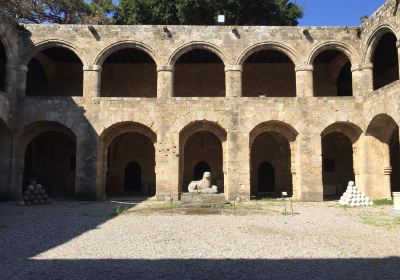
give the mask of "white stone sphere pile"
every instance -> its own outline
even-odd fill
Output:
[[[35,183],[32,183],[28,185],[26,189],[23,193],[23,200],[19,201],[18,204],[22,206],[26,205],[28,206],[33,205],[48,204],[52,203],[52,198],[51,200],[43,187],[39,184]]]
[[[339,204],[344,206],[357,207],[372,206],[373,202],[362,192],[355,185],[353,181],[349,181],[347,188],[343,195],[341,197],[339,201]]]

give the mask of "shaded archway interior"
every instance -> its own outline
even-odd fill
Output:
[[[28,67],[26,90],[26,96],[83,96],[83,64],[77,55],[72,51],[63,47],[52,47],[44,50],[39,53],[29,62]]]
[[[69,135],[59,132],[53,131],[48,131],[40,134],[32,139],[26,147],[25,154],[23,181],[23,190],[32,179],[41,184],[48,193],[53,196],[73,196],[75,193],[75,180],[76,158],[76,140],[71,138]]]
[[[277,132],[267,131],[259,134],[252,143],[251,150],[250,178],[251,180],[251,193],[253,197],[272,197],[281,196],[282,192],[287,192],[289,196],[293,196],[293,186],[291,170],[291,154],[289,141],[281,134]]]
[[[101,84],[101,88],[100,95],[103,97],[140,97],[155,98],[157,95],[157,70],[156,64],[149,54],[141,50],[130,48],[126,48],[116,51],[109,55],[102,65]]]
[[[218,56],[209,50],[201,49],[193,49],[181,55],[175,64],[174,81],[174,96],[179,97],[225,97],[225,71],[223,62]]]
[[[0,91],[5,91],[6,77],[6,70],[7,58],[6,51],[4,46],[1,42],[1,39],[0,41]]]
[[[378,89],[399,79],[399,70],[398,53],[396,45],[397,39],[393,33],[389,32],[382,36],[377,45],[374,52],[373,57],[373,80],[374,90]]]
[[[224,191],[223,157],[222,143],[213,133],[206,131],[201,131],[195,133],[188,138],[184,146],[183,165],[183,174],[182,187],[181,185],[182,192],[187,192],[189,183],[194,180],[200,180],[204,175],[200,173],[207,171],[204,169],[210,169],[212,178],[212,184],[218,186],[218,192],[223,193]],[[196,178],[192,177],[196,175]]]
[[[108,147],[107,152],[106,193],[107,196],[142,195],[154,195],[156,182],[155,167],[155,151],[153,142],[146,136],[137,132],[126,132],[114,138]]]
[[[340,51],[331,49],[322,52],[316,57],[313,63],[314,69],[313,74],[314,92],[314,96],[353,96],[352,85],[352,80],[351,63],[348,57]]]
[[[295,65],[289,57],[283,53],[275,50],[262,50],[252,54],[252,55],[247,58],[243,66],[243,91],[242,95],[245,97],[256,97],[260,96],[273,97],[296,97],[296,88]]]
[[[355,181],[353,166],[353,147],[349,138],[341,132],[331,132],[322,137],[322,168],[323,190],[324,199],[336,199],[342,195],[346,189],[347,185],[349,181]]]

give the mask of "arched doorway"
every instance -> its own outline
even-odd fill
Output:
[[[209,164],[208,164],[204,161],[200,161],[200,162],[196,164],[193,170],[193,179],[196,180],[200,180],[203,178],[204,172],[212,172],[211,168],[210,168]]]
[[[108,56],[102,65],[101,82],[101,88],[100,95],[103,97],[140,97],[155,98],[157,95],[157,77],[156,64],[149,54],[143,51],[136,49],[127,47],[116,51]]]
[[[262,50],[252,54],[250,57],[248,57],[243,65],[243,97],[257,97],[261,96],[274,97],[296,97],[296,89],[295,66],[292,60],[288,56],[281,52],[273,50]]]
[[[79,57],[72,51],[63,47],[51,47],[42,51],[32,58],[28,65],[26,92],[26,96],[83,96],[83,64]]]
[[[11,132],[10,130],[4,121],[0,119],[0,201],[4,199],[8,199],[11,194],[9,187],[9,182],[11,171],[11,165],[12,157],[11,153],[12,149],[11,150],[12,141]]]
[[[272,164],[266,161],[261,163],[258,167],[257,172],[257,185],[258,193],[272,194],[276,194],[275,177],[275,170]]]
[[[124,184],[125,188],[124,190],[127,192],[141,192],[142,190],[142,181],[141,176],[142,178],[142,173],[140,165],[135,161],[134,161],[127,163],[125,170]]]
[[[251,194],[253,198],[269,196],[274,197],[281,196],[282,192],[287,192],[290,197],[294,194],[292,173],[291,150],[291,143],[294,143],[297,133],[289,126],[281,122],[272,121],[261,124],[250,132],[250,182]]]
[[[155,158],[154,139],[149,138],[148,134],[146,134],[149,129],[139,124],[132,123],[128,123],[117,124],[105,130],[101,137],[104,145],[105,161],[105,192],[107,196],[111,197],[115,196],[150,195],[155,195],[156,178],[155,169]]]
[[[388,32],[382,36],[377,44],[374,52],[372,61],[373,63],[373,80],[374,90],[376,90],[399,79],[399,70],[398,53],[396,45],[397,39],[395,35],[391,32]]]
[[[352,80],[351,63],[348,57],[340,51],[332,49],[321,52],[314,60],[313,63],[314,69],[313,73],[314,91],[314,96],[320,97],[323,96],[353,96],[352,85]]]
[[[193,49],[181,55],[175,64],[174,79],[174,96],[179,97],[225,97],[225,75],[224,64],[220,58],[217,55],[210,51],[202,49]]]
[[[322,136],[322,163],[323,171],[322,175],[323,183],[323,195],[325,200],[336,199],[342,195],[346,189],[347,183],[350,181],[355,181],[355,178],[353,166],[353,148],[352,143],[348,137],[344,134],[339,132],[332,132]]]
[[[1,39],[0,42],[0,91],[5,91],[6,81],[6,71],[7,57],[4,45],[1,43]]]
[[[76,140],[69,135],[59,131],[46,131],[36,136],[30,141],[26,147],[25,152],[23,179],[23,189],[29,184],[30,180],[34,180],[41,184],[48,193],[53,196],[73,196],[75,192],[76,150]]]

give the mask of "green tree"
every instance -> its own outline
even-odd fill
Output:
[[[287,0],[184,0],[167,1],[161,0],[120,0],[115,16],[116,22],[120,24],[177,24],[200,25],[207,25],[216,24],[217,15],[224,14],[226,18],[225,24],[230,25],[298,25],[298,19],[303,16],[303,11],[300,6]]]
[[[40,23],[47,22],[51,23],[68,24],[91,23],[110,23],[109,14],[115,10],[115,6],[112,4],[112,0],[94,0],[90,1],[78,0],[0,0],[0,10],[4,11],[11,15],[16,17],[20,22],[27,23]]]

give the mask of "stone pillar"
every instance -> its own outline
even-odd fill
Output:
[[[164,133],[160,133],[157,137],[157,143],[155,144],[156,179],[156,196],[158,200],[177,200],[179,197],[179,189],[180,191],[179,180],[180,171],[179,166],[179,159],[181,155],[179,153],[179,139],[175,139],[172,134],[169,135],[170,131],[164,131]]]
[[[360,97],[364,96],[367,94],[371,93],[373,90],[373,65],[371,62],[370,64],[366,64],[362,65],[352,66],[351,70],[352,72],[352,78],[353,96]]]
[[[299,97],[313,97],[314,95],[313,80],[313,72],[314,68],[313,65],[301,65],[303,66],[298,66],[295,68],[296,76],[296,96]]]
[[[321,136],[317,133],[310,133],[304,132],[298,136],[299,140],[297,152],[296,177],[295,184],[297,185],[296,192],[296,198],[302,201],[322,201],[323,199],[322,165],[322,153]]]
[[[87,200],[91,200],[102,199],[104,194],[102,192],[98,172],[100,164],[99,159],[99,138],[97,134],[89,123],[86,121],[81,123],[79,132],[77,136],[76,155],[76,169],[75,190],[75,194],[78,199]]]
[[[172,97],[175,95],[173,94],[174,88],[174,66],[172,65],[165,65],[163,66],[158,66],[157,69],[157,98],[167,98]]]
[[[16,69],[18,78],[17,81],[17,86],[16,90],[18,98],[19,97],[24,97],[26,94],[26,83],[27,79],[28,67],[25,65],[20,65],[16,67]]]
[[[400,192],[393,192],[393,198],[394,206],[394,210],[399,211],[400,211]]]
[[[397,50],[398,54],[398,59],[399,71],[400,69],[400,41],[399,39],[396,43]],[[400,77],[400,72],[399,75]]]
[[[13,93],[16,79],[18,71],[18,67],[16,65],[9,63],[7,63],[6,66],[6,75],[5,88],[5,92],[9,93]]]
[[[83,68],[84,73],[83,90],[83,96],[86,97],[100,97],[101,74],[102,68],[102,67],[98,65],[88,65]]]
[[[238,98],[242,96],[242,77],[243,67],[240,65],[233,65],[229,66],[225,66],[225,79],[226,97],[229,98]]]

